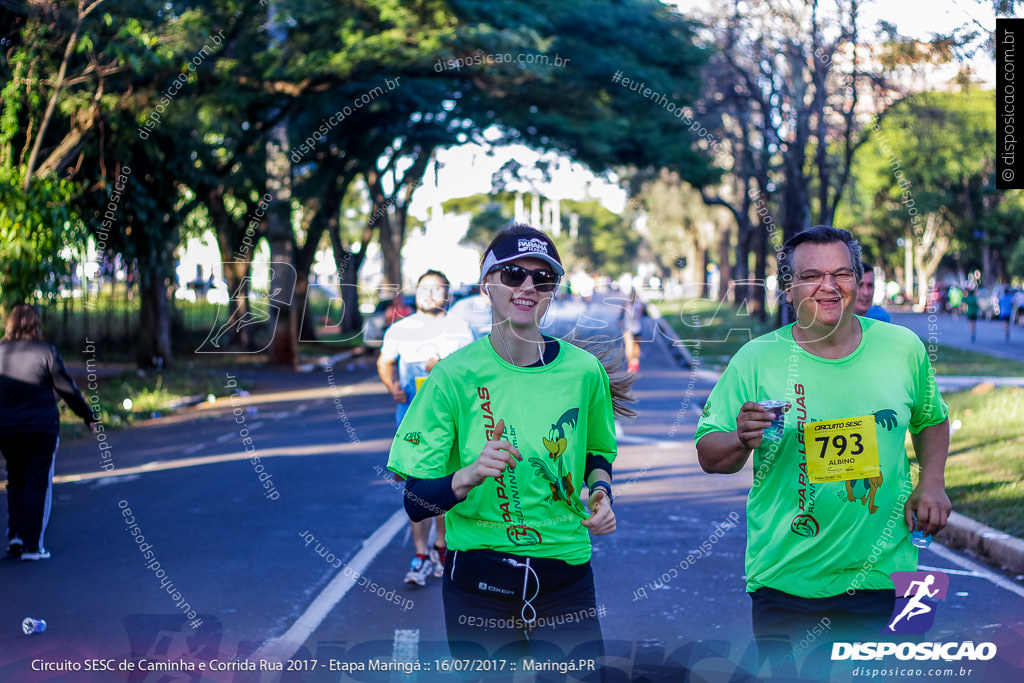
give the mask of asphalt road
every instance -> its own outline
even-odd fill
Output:
[[[911,329],[921,337],[924,342],[951,346],[1018,361],[1024,360],[1024,328],[1017,326],[1010,326],[1010,339],[1006,339],[1004,321],[977,319],[975,340],[971,342],[969,324],[965,316],[961,315],[954,316],[947,313],[913,313],[895,312],[891,314],[893,323],[903,325]]]
[[[94,440],[63,445],[59,455],[51,524],[45,540],[54,557],[42,562],[0,561],[0,681],[411,681],[460,680],[457,674],[437,671],[450,661],[445,643],[439,580],[417,589],[402,582],[412,551],[399,491],[382,469],[394,430],[393,406],[370,365],[337,366],[302,375],[238,371],[241,380],[256,374],[268,389],[112,435],[107,460]],[[688,680],[697,681],[784,680],[753,661],[749,598],[743,593],[744,503],[751,470],[730,476],[706,476],[697,464],[691,435],[715,374],[676,366],[661,339],[649,328],[636,389],[640,416],[622,423],[615,472],[617,533],[595,539],[593,561],[608,653],[607,680]],[[862,665],[909,668],[911,674],[872,676],[883,681],[918,680],[915,668],[940,673],[931,680],[1010,682],[1024,678],[1024,587],[948,549],[934,546],[920,555],[922,568],[947,572],[951,585],[927,640],[995,642],[999,654],[988,662],[829,662],[827,652],[809,656],[799,680],[862,681],[852,669]],[[549,314],[550,332],[563,335],[575,325],[617,336],[614,301],[589,305],[566,302]],[[431,667],[417,675],[332,670],[394,657]],[[24,616],[47,620],[47,632],[30,636],[20,633]],[[712,538],[712,551],[691,564],[684,558]],[[281,662],[293,672],[239,670]],[[107,665],[132,671],[87,672]]]

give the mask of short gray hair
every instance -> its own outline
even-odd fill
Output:
[[[788,289],[793,279],[792,264],[793,256],[796,247],[804,243],[821,244],[844,243],[850,252],[851,269],[855,272],[858,284],[862,278],[863,268],[861,258],[862,250],[860,244],[849,231],[831,226],[823,225],[818,225],[796,234],[787,240],[784,245],[778,266],[778,277],[783,289]]]

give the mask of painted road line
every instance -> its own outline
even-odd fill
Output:
[[[336,575],[304,612],[284,634],[268,641],[247,659],[254,662],[265,661],[287,662],[319,626],[331,611],[366,572],[368,566],[401,529],[408,528],[408,518],[404,509],[399,509],[363,543],[363,547]]]
[[[413,663],[417,662],[419,658],[419,647],[420,634],[419,629],[395,629],[394,634],[392,658],[394,662]],[[401,683],[416,679],[416,674],[407,674],[401,671],[393,671],[390,679],[392,683]]]
[[[938,543],[932,543],[929,548],[943,559],[958,565],[974,572],[977,577],[987,580],[995,585],[1024,598],[1024,587],[1015,584],[1011,581],[991,570],[969,559],[962,557],[952,550]]]
[[[951,569],[947,568],[924,565],[918,564],[918,571],[937,571],[948,574],[981,578],[976,572],[972,571]]]
[[[662,439],[658,439],[647,437],[623,434],[617,437],[616,441],[623,444],[644,445],[657,445],[661,444],[670,445],[674,445],[674,442]]]

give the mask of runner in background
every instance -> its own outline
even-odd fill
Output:
[[[626,356],[628,363],[628,373],[638,373],[641,350],[638,339],[642,334],[642,325],[646,310],[645,306],[636,287],[632,287],[629,303],[622,310],[619,324],[623,331],[623,338]]]
[[[447,318],[445,314],[450,288],[448,278],[439,271],[429,270],[419,278],[416,291],[416,313],[396,321],[385,333],[378,363],[378,374],[396,402],[396,421],[399,426],[415,395],[439,360],[472,341],[472,334],[465,322],[457,318]],[[415,553],[405,579],[407,583],[423,586],[430,575],[440,578],[446,553],[446,541],[444,517],[440,514],[436,519],[436,536],[434,546],[429,545],[431,521],[411,522]],[[402,300],[399,294],[394,301]]]
[[[955,320],[960,312],[963,301],[963,290],[955,284],[950,286],[948,293],[949,306],[953,319]]]
[[[976,338],[976,324],[979,311],[979,307],[976,287],[970,285],[963,300],[965,315],[968,321],[970,333],[971,342],[975,342]]]
[[[617,527],[612,505],[612,463],[617,452],[612,413],[633,414],[625,405],[632,376],[614,372],[611,380],[601,361],[592,354],[565,341],[542,335],[538,328],[564,272],[555,246],[546,234],[527,226],[515,225],[500,232],[486,250],[482,264],[482,286],[492,302],[492,330],[488,335],[440,362],[401,425],[400,433],[415,435],[393,441],[388,467],[407,479],[406,509],[414,521],[447,509],[449,552],[444,574],[443,595],[448,642],[454,657],[559,660],[572,651],[572,658],[598,658],[604,650],[591,566],[591,535],[609,534]],[[579,497],[583,485],[589,490],[585,504]]]
[[[857,289],[857,296],[854,307],[854,313],[857,315],[885,322],[891,322],[891,315],[883,308],[873,304],[875,289],[875,278],[872,264],[862,263],[863,273]]]

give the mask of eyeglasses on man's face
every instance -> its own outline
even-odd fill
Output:
[[[844,268],[833,271],[828,271],[824,272],[813,270],[808,270],[795,275],[795,281],[800,284],[822,284],[829,276],[836,284],[843,285],[847,285],[856,282],[856,273],[851,269]]]

